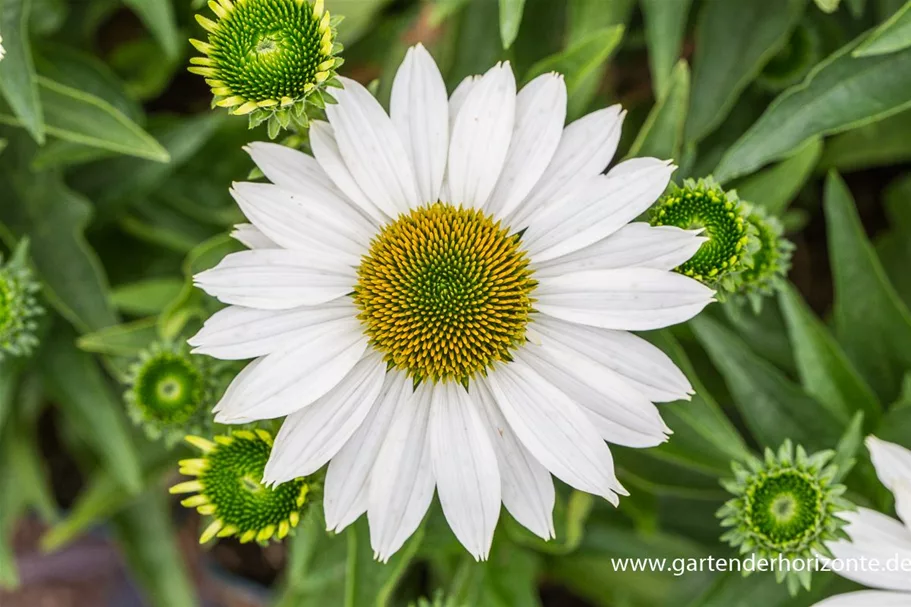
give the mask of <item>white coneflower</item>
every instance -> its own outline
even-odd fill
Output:
[[[850,523],[844,529],[851,539],[826,544],[828,548],[843,566],[833,568],[839,575],[877,590],[862,591],[835,596],[818,603],[813,607],[911,607],[911,574],[908,569],[911,559],[911,451],[896,444],[883,441],[871,436],[866,442],[879,479],[895,496],[896,512],[902,520],[897,520],[878,512],[866,508],[840,515]]]
[[[616,502],[625,491],[616,478],[608,442],[645,448],[665,442],[669,431],[653,403],[687,398],[692,387],[663,352],[625,331],[657,329],[690,319],[712,301],[712,290],[672,270],[690,257],[704,241],[696,232],[631,222],[665,191],[674,166],[652,157],[625,161],[603,174],[616,149],[624,114],[617,105],[591,114],[565,127],[566,91],[562,76],[546,73],[518,92],[510,64],[499,64],[481,77],[465,79],[449,99],[440,73],[430,54],[420,45],[409,51],[394,81],[390,117],[363,86],[348,79],[326,110],[329,122],[313,122],[310,136],[314,157],[275,144],[253,144],[249,152],[272,184],[238,183],[231,192],[252,224],[240,227],[239,238],[253,249],[227,256],[217,267],[196,276],[197,285],[231,306],[213,316],[191,341],[198,352],[225,359],[257,358],[235,380],[216,409],[218,422],[237,423],[287,416],[264,474],[273,483],[311,474],[329,462],[324,499],[328,528],[339,531],[366,511],[376,557],[386,561],[418,527],[436,491],[456,538],[479,560],[487,555],[502,503],[518,521],[543,538],[553,537],[554,475],[578,489]]]

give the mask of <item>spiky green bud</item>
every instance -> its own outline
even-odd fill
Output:
[[[4,265],[0,254],[0,360],[7,356],[14,357],[22,357],[30,355],[39,343],[36,333],[38,326],[37,320],[45,312],[36,299],[41,286],[27,264],[28,242],[23,240],[16,249],[8,262]]]
[[[228,108],[232,114],[249,116],[250,128],[267,121],[270,138],[275,138],[280,130],[293,124],[305,128],[308,123],[308,106],[320,108],[335,101],[325,90],[327,86],[342,86],[336,77],[336,71],[344,61],[337,55],[343,48],[336,40],[336,27],[340,19],[331,18],[320,0],[249,0],[210,0],[208,4],[216,20],[197,14],[197,20],[208,33],[208,41],[193,40],[189,41],[205,56],[192,58],[189,70],[206,78],[214,96],[213,105]]]
[[[802,446],[795,447],[786,440],[777,453],[766,448],[764,461],[751,456],[744,464],[733,462],[734,479],[722,481],[724,488],[734,495],[715,515],[721,519],[721,526],[730,529],[720,537],[743,554],[754,553],[759,558],[773,560],[781,557],[789,561],[804,560],[808,562],[818,553],[831,556],[825,542],[848,538],[843,530],[846,522],[837,515],[855,507],[842,496],[847,488],[835,482],[839,470],[832,462],[834,451],[824,451],[808,456]],[[800,585],[809,590],[812,570],[808,567],[776,568],[778,583],[787,582],[790,593],[795,594]],[[744,569],[744,576],[751,572]]]
[[[212,520],[201,535],[200,543],[205,543],[214,538],[236,536],[243,544],[254,540],[263,545],[273,539],[282,540],[299,524],[303,511],[314,501],[318,486],[313,480],[303,477],[271,487],[262,483],[263,473],[273,445],[273,436],[264,429],[235,431],[229,436],[216,436],[212,441],[196,436],[186,436],[187,442],[201,450],[203,457],[180,461],[180,473],[196,478],[173,486],[169,491],[174,494],[194,494],[180,502],[186,507],[195,509]]]

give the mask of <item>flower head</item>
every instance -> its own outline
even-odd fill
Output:
[[[694,254],[704,239],[692,231],[633,222],[666,188],[674,167],[665,161],[647,157],[619,163],[603,174],[617,147],[624,113],[617,106],[600,110],[565,127],[567,89],[559,74],[543,74],[518,91],[508,62],[464,82],[449,96],[431,54],[419,46],[410,49],[393,82],[390,116],[363,86],[346,78],[335,105],[326,106],[328,122],[311,122],[312,156],[274,144],[253,143],[248,151],[271,183],[238,183],[231,192],[252,225],[239,226],[236,235],[252,249],[227,256],[218,266],[194,277],[197,285],[230,306],[212,316],[190,341],[196,351],[224,359],[256,359],[239,374],[215,409],[218,422],[239,423],[286,416],[263,476],[271,483],[311,475],[328,463],[324,502],[328,527],[338,532],[366,511],[376,556],[386,561],[418,527],[436,491],[454,534],[477,559],[487,558],[502,502],[519,522],[546,539],[553,536],[554,475],[574,487],[616,502],[625,491],[616,478],[608,442],[636,447],[660,445],[670,432],[653,403],[688,398],[692,387],[661,350],[626,331],[662,328],[689,319],[712,301],[712,290],[672,270]]]
[[[825,451],[809,456],[801,446],[795,447],[787,440],[776,454],[770,449],[766,449],[764,461],[752,457],[744,466],[735,461],[732,466],[736,479],[722,483],[734,496],[717,513],[723,527],[731,527],[721,538],[744,553],[755,553],[758,557],[771,560],[780,557],[790,560],[811,559],[816,552],[826,552],[825,542],[843,537],[842,527],[847,523],[839,516],[854,506],[842,498],[845,487],[835,482],[838,468],[830,463],[835,452]],[[779,581],[786,580],[792,593],[796,592],[800,583],[809,590],[811,569],[795,567],[793,572],[781,567],[775,571]]]
[[[40,285],[26,263],[28,245],[24,240],[17,248],[10,260],[5,265],[0,254],[0,361],[6,356],[16,357],[29,356],[39,343],[36,334],[38,326],[37,320],[44,312],[35,295],[40,291]]]
[[[315,486],[308,478],[297,478],[276,486],[267,486],[263,481],[263,471],[273,446],[273,436],[263,429],[235,431],[229,436],[216,436],[213,441],[195,436],[187,436],[186,440],[204,453],[201,458],[180,461],[180,473],[197,479],[175,485],[169,491],[174,494],[195,493],[181,502],[185,507],[196,508],[198,512],[213,519],[201,535],[200,543],[207,542],[216,536],[220,538],[235,536],[243,543],[255,540],[264,544],[274,538],[280,540],[287,536],[299,523],[302,511],[311,503]]]
[[[678,267],[677,271],[724,291],[733,291],[739,283],[738,275],[752,263],[751,254],[753,247],[751,225],[748,220],[745,206],[734,191],[725,191],[710,177],[696,181],[687,179],[681,187],[672,184],[669,192],[651,209],[650,222],[653,226],[675,226],[680,228],[701,230],[706,239],[696,254]]]
[[[143,427],[149,437],[153,439],[164,437],[169,444],[174,444],[189,432],[199,432],[210,426],[208,413],[221,394],[222,382],[220,370],[221,366],[205,357],[191,355],[185,344],[156,342],[140,354],[130,369],[125,397],[129,414],[134,423]]]
[[[839,595],[818,603],[813,607],[866,607],[876,605],[900,607],[911,604],[911,578],[908,574],[907,563],[911,563],[911,451],[899,445],[870,436],[866,443],[879,479],[894,495],[897,519],[867,508],[861,508],[843,515],[848,522],[845,531],[849,538],[827,543],[827,555],[840,561],[840,566],[833,565],[829,568],[846,578],[877,590],[863,591]],[[877,567],[857,565],[874,561],[878,563]]]
[[[198,14],[197,20],[209,34],[207,42],[196,40],[190,42],[205,56],[192,58],[190,71],[205,77],[215,96],[214,105],[229,108],[233,114],[249,115],[251,128],[268,120],[269,135],[274,138],[282,127],[288,127],[291,122],[304,126],[308,123],[307,104],[320,107],[334,100],[324,90],[326,85],[336,85],[335,71],[343,62],[335,55],[341,51],[341,45],[335,42],[337,23],[324,8],[323,0],[256,0],[209,0],[209,6],[218,18],[214,21]]]
[[[739,277],[737,289],[738,295],[746,297],[755,309],[759,309],[763,297],[770,295],[782,284],[791,264],[791,257],[795,246],[783,236],[783,227],[778,219],[769,215],[760,207],[750,205],[748,219],[755,233],[757,245],[752,255],[752,264],[743,270]]]

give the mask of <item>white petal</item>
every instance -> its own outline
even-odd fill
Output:
[[[445,83],[433,58],[423,45],[419,44],[407,51],[405,59],[399,68],[394,81],[390,101],[391,117],[414,167],[420,201],[425,203],[436,202],[439,198],[445,171],[449,140],[449,109]]]
[[[471,386],[475,390],[474,397],[479,399],[486,417],[486,425],[497,456],[498,467],[501,479],[503,504],[514,518],[521,524],[543,539],[547,540],[555,537],[553,514],[555,499],[555,491],[550,473],[521,443],[507,422],[486,385],[480,381]]]
[[[194,284],[224,303],[263,309],[286,309],[303,305],[315,305],[327,302],[352,292],[356,279],[355,270],[335,260],[322,258],[302,252],[279,249],[260,249],[229,254],[215,267],[194,276]]]
[[[263,173],[272,183],[292,192],[311,192],[315,189],[322,191],[327,190],[336,196],[342,196],[341,192],[315,158],[309,155],[287,146],[268,142],[253,142],[244,148],[250,155],[256,164]]]
[[[613,157],[620,139],[621,129],[625,113],[618,104],[592,113],[573,122],[564,129],[558,148],[543,175],[531,193],[516,210],[509,223],[517,229],[526,226],[529,218],[548,202],[560,197],[588,178],[602,173]]]
[[[536,77],[517,94],[515,124],[508,153],[501,175],[487,205],[488,211],[501,218],[508,217],[528,194],[539,180],[553,157],[561,138],[566,114],[567,96],[566,87],[562,76],[551,73]]]
[[[332,330],[321,330],[314,338],[287,349],[273,353],[261,359],[254,370],[219,403],[216,419],[219,423],[241,423],[253,420],[270,419],[290,414],[312,403],[327,393],[341,381],[361,358],[368,342],[357,319],[346,318],[333,322]]]
[[[407,400],[406,391],[412,391],[412,382],[404,374],[393,372],[386,375],[382,392],[364,421],[352,437],[331,460],[326,477],[324,504],[327,530],[339,532],[353,522],[362,514],[367,511],[370,474],[398,406]]]
[[[694,230],[685,230],[672,226],[653,226],[640,222],[627,224],[608,237],[572,253],[535,265],[535,278],[546,276],[559,276],[566,273],[585,270],[597,270],[642,267],[664,270],[672,270],[691,258],[707,239]]]
[[[902,481],[911,484],[911,451],[899,445],[878,439],[873,436],[866,438],[866,444],[879,479],[889,490],[894,492],[896,485]]]
[[[250,249],[274,249],[281,248],[253,225],[248,223],[242,223],[234,226],[234,230],[231,233],[231,237],[240,242]]]
[[[377,100],[359,83],[347,78],[340,78],[345,88],[332,90],[339,103],[327,105],[326,110],[330,122],[334,129],[338,147],[348,169],[360,188],[374,204],[390,217],[395,217],[421,204],[417,189],[414,173],[403,143],[391,120]]]
[[[261,310],[236,306],[230,306],[213,314],[197,334],[188,340],[189,345],[194,346],[193,353],[207,355],[224,360],[239,360],[263,356],[299,343],[304,343],[316,335],[338,328],[332,322],[347,318],[355,318],[359,312],[348,297],[318,306],[306,306],[279,311],[273,310]]]
[[[620,165],[605,176],[597,176],[590,178],[583,189],[544,206],[539,214],[533,217],[523,240],[533,262],[543,262],[581,249],[611,235],[642,213],[665,191],[675,166],[652,158],[640,163],[638,159]],[[637,168],[626,171],[623,166],[634,161]]]
[[[903,593],[866,590],[833,596],[816,603],[811,607],[911,607],[911,594]]]
[[[472,88],[458,113],[451,136],[448,163],[448,185],[451,204],[482,208],[489,197],[498,180],[506,158],[514,125],[516,102],[516,85],[512,70],[508,62],[491,68]]]
[[[532,326],[542,337],[555,342],[600,365],[621,375],[627,383],[639,390],[651,402],[667,402],[684,399],[688,401],[693,390],[688,380],[665,353],[642,338],[627,332],[595,328],[564,321],[544,315],[536,315]]]
[[[405,401],[396,409],[392,423],[381,447],[370,479],[368,517],[372,547],[378,560],[385,563],[399,549],[418,527],[432,501],[434,490],[434,478],[432,469],[428,430],[431,395],[430,387],[422,384],[413,393],[404,395]]]
[[[538,300],[536,307],[540,312],[564,320],[608,329],[647,330],[661,328],[683,322],[693,317],[712,301],[713,291],[695,280],[677,273],[643,268],[632,269],[588,271],[547,278],[541,282],[535,293]]]
[[[574,488],[604,497],[616,505],[618,501],[617,493],[627,494],[615,476],[611,453],[583,410],[567,396],[544,379],[524,362],[518,359],[493,369],[485,380],[506,420],[526,448],[553,474]]]
[[[316,472],[336,454],[360,426],[373,406],[382,388],[386,370],[381,354],[372,352],[362,358],[347,375],[332,390],[309,406],[288,416],[285,420],[275,440],[271,455],[264,471],[263,481],[267,483],[281,483]]]
[[[456,537],[477,560],[487,560],[500,509],[501,484],[496,455],[477,409],[462,386],[451,382],[434,385],[429,426],[432,467],[443,512]]]
[[[449,102],[449,125],[451,131],[459,112],[460,112],[468,95],[477,84],[481,77],[472,75],[464,78],[452,93]]]
[[[624,381],[619,375],[553,340],[545,339],[541,345],[527,344],[519,356],[543,378],[564,393],[585,410],[602,438],[611,443],[637,448],[653,447],[665,442],[670,431],[663,421],[656,407],[639,392]]]
[[[852,541],[829,542],[827,546],[839,562],[833,564],[833,570],[844,577],[873,588],[911,592],[911,576],[901,571],[887,571],[885,565],[890,560],[899,563],[911,561],[911,532],[898,521],[878,512],[860,507],[857,512],[849,512],[838,515],[850,523],[845,529]],[[871,567],[858,567],[862,559],[876,559],[882,566],[878,569]]]
[[[314,156],[322,168],[334,183],[356,207],[380,224],[385,223],[388,218],[367,196],[355,180],[345,163],[336,140],[335,131],[329,123],[322,121],[311,121],[309,131],[310,143]]]
[[[243,182],[234,184],[231,192],[242,211],[269,239],[286,249],[310,251],[316,251],[353,266],[358,265],[371,239],[376,234],[376,228],[371,222],[339,197],[326,192],[320,194],[290,191],[271,184]]]
[[[910,533],[911,531],[911,483],[904,481],[899,481],[894,490],[896,511],[899,516],[904,522]]]

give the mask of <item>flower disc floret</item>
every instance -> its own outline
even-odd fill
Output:
[[[830,463],[835,453],[827,450],[809,457],[801,446],[794,447],[787,440],[776,454],[770,449],[766,450],[764,461],[754,458],[749,459],[745,467],[736,461],[732,466],[736,479],[722,483],[733,496],[717,513],[723,527],[731,527],[721,538],[745,554],[751,552],[764,559],[784,558],[788,560],[813,559],[815,553],[829,554],[824,542],[845,537],[842,528],[847,522],[838,517],[838,513],[853,509],[853,505],[842,498],[845,487],[837,483],[838,468]],[[775,570],[779,581],[786,581],[793,594],[801,583],[806,589],[810,587],[810,568],[795,569],[790,572],[787,568]]]
[[[9,262],[4,265],[0,254],[0,361],[7,356],[14,357],[27,356],[32,353],[39,342],[36,332],[38,328],[37,320],[45,311],[39,304],[36,296],[40,289],[40,284],[26,263],[27,255],[27,243],[23,243],[17,248]]]
[[[376,237],[358,269],[358,280],[354,295],[366,333],[390,365],[405,371],[417,381],[466,381],[498,361],[511,359],[510,352],[523,342],[532,307],[531,294],[535,287],[527,256],[521,247],[519,238],[482,211],[437,203],[418,208],[385,227]]]
[[[174,494],[195,493],[181,502],[185,507],[194,508],[201,514],[213,519],[201,535],[200,544],[215,538],[236,536],[243,544],[254,540],[264,545],[274,538],[280,540],[287,536],[299,523],[303,509],[310,504],[315,487],[313,482],[303,477],[271,487],[262,482],[263,472],[272,450],[273,436],[264,429],[235,431],[229,436],[216,436],[212,441],[196,436],[187,436],[186,440],[204,453],[201,458],[180,461],[180,473],[197,478],[174,486],[169,491]]]
[[[307,125],[306,104],[322,107],[332,98],[320,91],[328,84],[337,85],[335,78],[336,69],[342,64],[342,59],[335,56],[342,49],[336,40],[335,23],[324,8],[323,0],[317,0],[312,4],[306,0],[210,0],[209,6],[218,18],[214,21],[198,14],[197,20],[209,33],[207,42],[191,40],[192,44],[206,56],[193,58],[190,71],[205,77],[215,96],[214,105],[229,108],[233,114],[250,115],[251,128],[268,119],[270,136],[276,136],[280,128],[289,126],[292,121],[302,126]]]
[[[744,207],[734,191],[726,192],[711,178],[697,180],[686,180],[682,187],[672,185],[670,191],[657,202],[651,212],[650,223],[655,226],[674,226],[686,229],[703,229],[702,235],[707,239],[693,256],[678,267],[677,271],[711,286],[727,291],[734,290],[736,283],[736,276],[751,264],[751,231]]]

